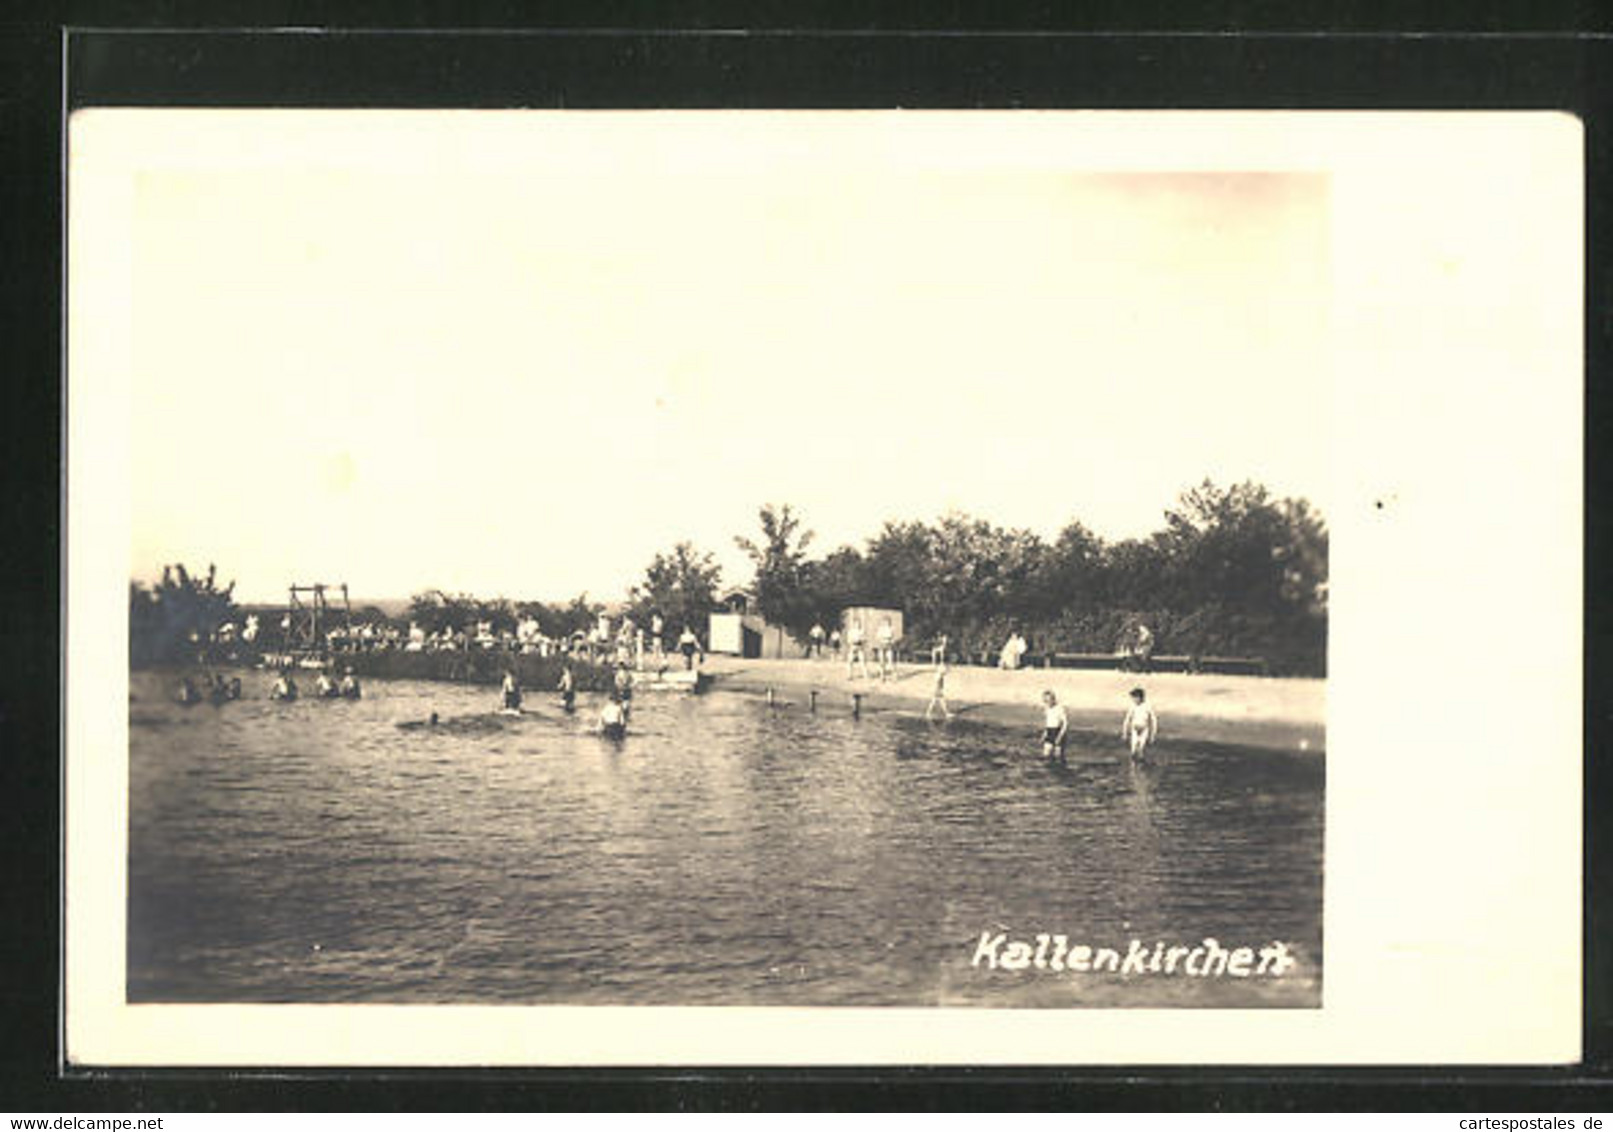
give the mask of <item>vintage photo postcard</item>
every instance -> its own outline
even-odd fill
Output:
[[[1563,1063],[1580,1053],[1581,128],[1558,114],[97,110],[74,113],[68,137],[66,1051],[72,1065],[431,1065]]]

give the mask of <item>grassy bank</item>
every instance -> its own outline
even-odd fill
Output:
[[[955,716],[1039,732],[1042,718],[1039,696],[1050,688],[1066,707],[1073,729],[1120,746],[1119,732],[1131,687],[1144,686],[1160,720],[1160,742],[1183,740],[1321,755],[1326,749],[1325,681],[1317,679],[1161,674],[1142,677],[1109,671],[1049,670],[1006,671],[994,668],[961,667],[949,669],[946,685],[948,703]],[[716,689],[764,693],[771,688],[782,703],[807,704],[816,690],[819,711],[849,712],[853,693],[862,695],[862,711],[923,712],[931,694],[935,674],[928,666],[902,665],[891,682],[847,677],[845,665],[836,661],[760,660],[713,656],[705,664]]]

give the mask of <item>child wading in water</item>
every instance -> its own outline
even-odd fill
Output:
[[[631,674],[624,664],[618,668],[614,676],[613,698],[619,703],[622,709],[624,720],[630,715],[633,692],[633,683]]]
[[[1131,689],[1130,696],[1133,702],[1127,713],[1122,725],[1122,737],[1128,740],[1131,758],[1135,761],[1145,761],[1147,748],[1152,744],[1157,734],[1157,718],[1153,710],[1146,702],[1146,692],[1140,687]]]
[[[623,704],[612,698],[604,705],[601,715],[601,732],[606,736],[613,739],[620,739],[625,737],[627,724],[627,712]]]
[[[926,707],[925,716],[927,720],[931,718],[936,707],[940,708],[944,719],[950,719],[951,714],[946,700],[945,687],[947,672],[947,667],[944,662],[937,665],[931,699]]]
[[[1042,748],[1045,759],[1064,761],[1068,727],[1068,718],[1065,708],[1058,703],[1053,692],[1049,690],[1043,692],[1042,699],[1044,706],[1044,730],[1042,738]]]

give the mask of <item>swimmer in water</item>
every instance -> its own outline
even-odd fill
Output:
[[[282,671],[279,675],[270,692],[270,700],[291,702],[296,700],[298,696],[297,686],[289,671]]]
[[[604,735],[613,739],[620,739],[625,737],[627,716],[623,705],[613,698],[605,704],[601,716],[601,730]]]
[[[1042,747],[1044,758],[1064,762],[1068,727],[1068,719],[1066,709],[1058,703],[1054,694],[1050,689],[1042,694],[1042,700],[1044,707],[1044,730],[1042,738]]]
[[[353,673],[351,666],[347,666],[344,670],[344,674],[339,687],[340,694],[343,698],[355,700],[361,698],[362,692],[359,683]]]
[[[1134,687],[1129,694],[1133,702],[1128,710],[1122,725],[1122,737],[1128,741],[1132,760],[1136,762],[1146,761],[1146,752],[1157,736],[1158,723],[1154,711],[1146,702],[1146,693],[1142,687]]]
[[[396,724],[399,729],[408,730],[416,730],[424,728],[435,728],[439,722],[439,715],[434,710],[427,721],[413,720],[403,721]]]
[[[501,689],[502,693],[502,706],[504,710],[520,711],[522,697],[519,685],[512,670],[504,669]]]

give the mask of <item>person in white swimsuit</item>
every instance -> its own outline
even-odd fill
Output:
[[[1136,687],[1129,693],[1133,702],[1126,715],[1122,725],[1122,737],[1128,741],[1132,760],[1144,761],[1148,747],[1153,743],[1157,735],[1158,723],[1154,711],[1146,702],[1146,692],[1140,687]]]
[[[1044,730],[1042,738],[1042,748],[1044,757],[1050,760],[1064,761],[1068,727],[1068,717],[1065,707],[1058,703],[1053,692],[1049,690],[1043,692],[1042,697],[1044,708]]]

